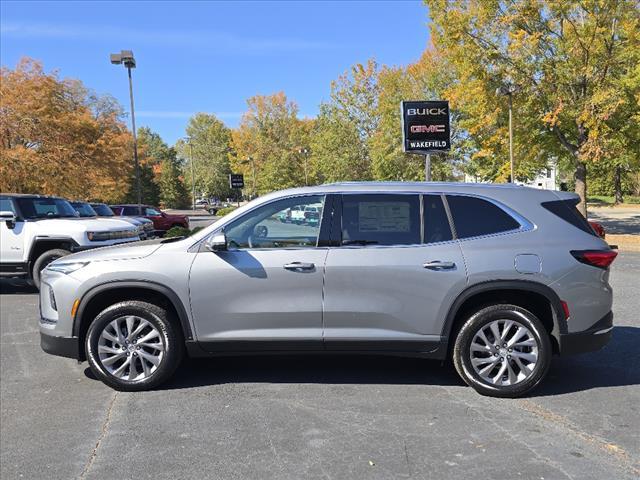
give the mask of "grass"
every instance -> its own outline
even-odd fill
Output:
[[[588,197],[588,202],[596,205],[611,206],[615,204],[613,196],[592,195]],[[640,196],[625,195],[623,198],[624,200],[624,204],[640,204]]]

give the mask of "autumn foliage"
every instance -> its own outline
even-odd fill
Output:
[[[119,200],[129,184],[131,159],[131,135],[122,121],[122,110],[111,97],[98,97],[86,89],[79,81],[59,79],[56,73],[44,73],[42,63],[26,58],[21,60],[15,70],[2,68],[0,90],[0,135],[1,139],[0,192],[56,194],[75,199],[97,199],[112,201]]]

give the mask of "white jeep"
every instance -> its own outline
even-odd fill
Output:
[[[138,229],[133,225],[124,221],[115,219],[82,219],[68,201],[61,198],[36,195],[12,194],[0,194],[0,277],[23,277],[33,282],[36,287],[40,288],[40,272],[52,261],[70,253],[88,249],[139,240]]]

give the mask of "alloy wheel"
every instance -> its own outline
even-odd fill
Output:
[[[165,345],[158,329],[148,321],[138,316],[128,315],[117,318],[106,325],[100,335],[98,342],[98,356],[101,364],[110,374],[122,380],[135,381],[147,378],[155,372],[163,360],[165,351]]]
[[[507,386],[517,384],[527,379],[533,372],[538,362],[539,345],[535,337],[529,329],[517,321],[505,319],[493,321],[482,326],[473,337],[470,347],[470,362],[475,372],[487,383],[498,386]]]

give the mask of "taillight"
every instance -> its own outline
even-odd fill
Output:
[[[576,250],[570,252],[575,259],[582,263],[592,266],[605,269],[609,267],[618,255],[616,251],[610,250],[590,250],[574,251]]]

